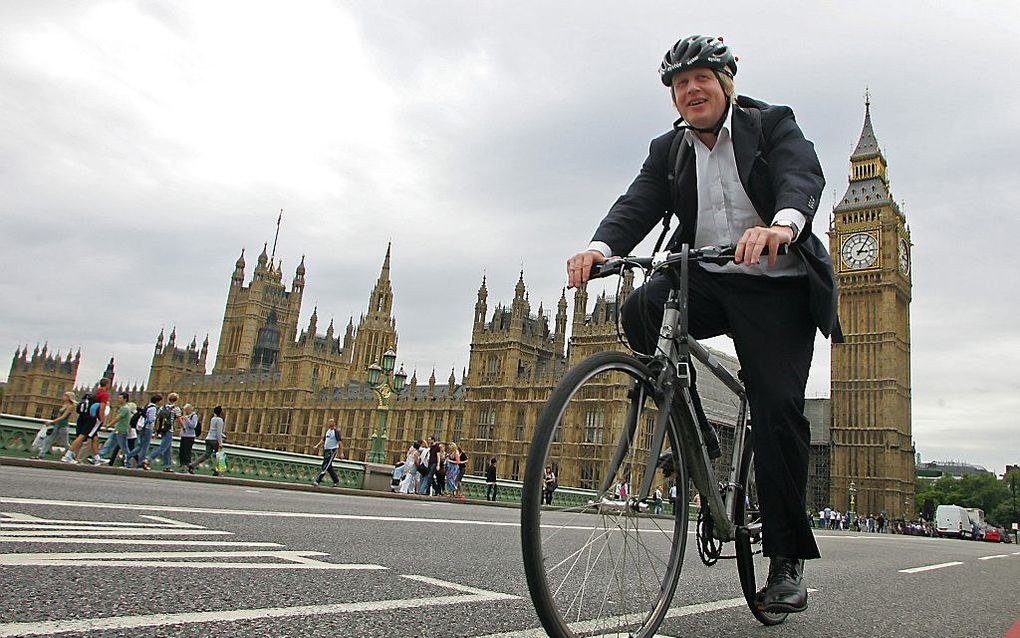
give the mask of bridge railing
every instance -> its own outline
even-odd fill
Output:
[[[236,445],[225,443],[223,448],[227,456],[227,476],[297,483],[310,483],[316,476],[321,466],[321,457],[297,453]],[[37,433],[46,423],[41,419],[0,413],[0,455],[27,456],[34,454],[30,447]],[[340,460],[333,463],[341,481],[341,488],[363,489],[366,468],[362,461]],[[554,495],[554,503],[558,505],[581,505],[595,494],[591,491],[559,486]],[[521,503],[522,482],[500,479],[498,483],[497,502]],[[470,499],[485,500],[487,486],[483,477],[465,476],[462,482],[464,495]],[[179,446],[179,437],[174,436],[174,457]],[[104,442],[110,433],[100,432],[100,440]],[[197,470],[206,474],[211,471],[206,465]],[[73,425],[69,430],[69,438],[74,439]]]

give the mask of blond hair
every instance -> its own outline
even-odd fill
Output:
[[[175,402],[179,399],[179,395],[175,392],[171,392],[168,396],[167,398],[169,402]]]
[[[735,87],[735,81],[732,75],[724,71],[716,71],[715,74],[724,92],[729,98],[730,103],[735,105],[737,100],[737,95]],[[676,104],[675,90],[671,83],[670,88],[671,101]]]

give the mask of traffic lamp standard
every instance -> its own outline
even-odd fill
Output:
[[[376,362],[368,366],[368,382],[378,399],[377,411],[379,415],[377,430],[372,439],[372,446],[367,458],[367,462],[381,464],[386,462],[386,445],[387,437],[386,430],[388,413],[393,396],[400,393],[404,388],[407,376],[402,367],[394,375],[396,352],[389,348],[383,355],[382,367]]]

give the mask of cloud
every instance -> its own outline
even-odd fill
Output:
[[[1020,143],[1020,114],[1008,108],[1020,89],[1004,81],[1020,61],[1016,7],[932,6],[928,3],[786,4],[782,13],[758,3],[730,3],[698,18],[676,3],[656,2],[631,7],[608,3],[303,3],[149,3],[115,1],[91,3],[10,3],[0,6],[0,187],[1,298],[7,300],[0,328],[0,353],[47,338],[54,347],[83,346],[82,379],[97,376],[114,353],[123,378],[144,381],[156,333],[177,324],[182,341],[210,332],[215,351],[229,276],[242,247],[250,263],[274,233],[277,211],[285,209],[278,251],[288,281],[303,253],[309,270],[301,326],[317,303],[321,326],[333,315],[341,326],[364,311],[388,241],[393,240],[393,281],[401,358],[424,379],[435,365],[440,379],[466,365],[472,308],[483,271],[488,277],[490,307],[509,302],[522,267],[533,307],[553,308],[564,284],[564,259],[585,245],[599,219],[636,174],[650,139],[668,128],[675,117],[655,73],[662,51],[685,32],[722,33],[741,55],[738,90],[795,108],[803,130],[814,141],[828,179],[823,209],[845,190],[848,158],[862,126],[864,88],[870,87],[875,130],[890,162],[893,193],[903,204],[913,236],[912,381],[915,437],[920,450],[1000,467],[1020,444],[1015,430],[1016,380],[1009,366],[1019,350],[1010,319],[1019,309],[1009,286],[1020,274],[1006,247],[1016,219],[1011,159]],[[809,395],[828,389],[828,344],[818,339]],[[981,41],[986,58],[979,64],[948,42]],[[814,229],[826,241],[824,221]]]

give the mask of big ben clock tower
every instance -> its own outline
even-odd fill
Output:
[[[878,145],[872,125],[868,97],[863,130],[851,158],[850,179],[846,195],[835,205],[830,233],[830,251],[834,259],[839,297],[839,314],[846,341],[832,346],[831,367],[832,431],[831,462],[831,505],[841,510],[867,514],[885,513],[886,518],[913,517],[915,469],[911,430],[910,351],[911,251],[910,233],[903,212],[894,201],[889,188],[886,159]]]

